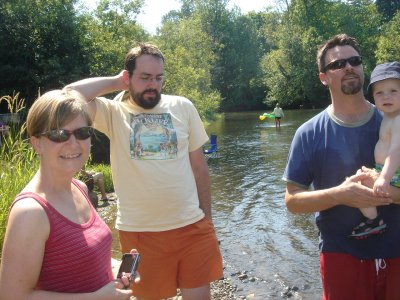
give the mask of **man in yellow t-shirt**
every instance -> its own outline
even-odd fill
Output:
[[[128,52],[125,59],[125,69],[116,76],[92,78],[76,82],[65,87],[80,92],[89,104],[95,128],[107,135],[110,140],[110,150],[111,166],[115,190],[118,196],[118,208],[116,226],[119,231],[121,250],[125,252],[135,247],[142,255],[139,270],[141,277],[140,283],[133,285],[133,294],[140,299],[161,299],[175,296],[178,287],[184,298],[203,300],[210,299],[210,282],[223,277],[221,256],[211,216],[211,198],[208,166],[203,156],[202,147],[208,138],[198,113],[193,104],[187,98],[161,94],[164,77],[164,58],[160,50],[154,45],[142,43]],[[123,91],[112,101],[98,96],[119,90]]]

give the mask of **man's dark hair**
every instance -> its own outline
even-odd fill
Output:
[[[142,55],[151,55],[155,57],[160,58],[164,63],[164,57],[161,51],[155,45],[148,43],[139,43],[139,45],[129,50],[125,58],[124,69],[128,71],[130,77],[131,77],[136,67],[136,59]]]

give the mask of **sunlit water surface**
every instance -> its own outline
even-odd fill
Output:
[[[254,299],[282,299],[287,286],[298,290],[292,292],[291,299],[321,299],[321,287],[319,271],[318,237],[313,215],[294,215],[288,212],[284,203],[285,182],[281,181],[287,158],[287,154],[295,131],[303,122],[319,112],[315,110],[286,111],[280,128],[276,129],[273,119],[260,121],[258,117],[262,112],[236,113],[225,114],[223,118],[207,127],[207,133],[218,135],[218,158],[212,158],[208,160],[212,182],[213,208],[213,217],[225,261],[225,275],[232,278],[232,282],[241,290],[236,293],[244,296],[254,294]],[[255,277],[255,281],[242,282],[231,274],[240,271],[247,271],[250,278]]]

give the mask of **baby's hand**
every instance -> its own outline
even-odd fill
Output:
[[[379,172],[378,174],[374,169],[370,169],[366,167],[363,166],[360,170],[358,170],[356,174],[358,175],[362,174],[366,175],[361,179],[360,183],[363,185],[372,189],[374,185],[375,181],[379,176]]]
[[[381,197],[390,197],[390,192],[389,194],[390,188],[390,183],[381,177],[379,177],[375,182],[373,188],[375,195]]]

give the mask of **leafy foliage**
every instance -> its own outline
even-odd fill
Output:
[[[87,65],[79,39],[80,34],[77,25],[77,19],[74,8],[74,0],[14,0],[14,1],[0,1],[0,39],[2,43],[0,50],[0,90],[2,95],[10,95],[14,92],[20,92],[22,97],[26,97],[30,102],[37,96],[38,90],[42,89],[47,90],[61,87],[66,83],[79,78],[83,74],[87,73]]]
[[[268,106],[272,106],[278,101],[285,107],[324,107],[329,101],[329,96],[327,91],[319,81],[316,60],[316,54],[318,45],[335,34],[344,32],[357,38],[361,43],[362,54],[366,57],[365,61],[366,71],[370,70],[370,66],[374,66],[373,55],[376,45],[377,30],[369,29],[379,27],[380,18],[372,1],[364,0],[355,0],[344,3],[340,1],[312,0],[293,0],[287,11],[282,16],[283,20],[277,27],[274,39],[276,48],[265,55],[261,64],[265,75],[265,83],[269,91],[265,102]],[[366,14],[370,18],[365,18]],[[364,28],[369,28],[367,32]]]
[[[400,0],[376,0],[376,5],[378,10],[382,15],[384,20],[386,21],[390,21],[393,17],[400,9]]]
[[[81,31],[87,33],[81,36],[81,41],[88,60],[90,76],[107,76],[111,74],[115,74],[123,68],[123,59],[128,49],[134,45],[138,41],[146,40],[148,36],[143,29],[136,23],[136,19],[144,0],[101,0],[98,6],[94,12],[86,12],[81,15],[80,20]]]
[[[166,82],[164,88],[164,93],[183,95],[191,100],[194,104],[203,118],[211,119],[219,107],[220,99],[219,93],[211,87],[211,69],[215,60],[215,56],[210,50],[211,39],[205,32],[201,31],[199,26],[200,18],[193,18],[190,20],[183,20],[177,23],[168,21],[164,24],[157,41],[165,56],[166,60]]]
[[[376,53],[376,57],[377,63],[381,63],[385,62],[390,61],[400,60],[400,11],[400,9],[390,22],[386,23],[383,28],[382,33],[378,40],[378,45]]]
[[[226,111],[258,109],[280,102],[284,107],[323,107],[330,101],[327,89],[319,82],[315,58],[318,45],[335,34],[344,32],[357,38],[360,43],[367,81],[371,71],[377,62],[398,59],[399,39],[399,1],[347,0],[275,0],[276,7],[244,14],[236,7],[228,9],[230,0],[181,0],[182,7],[163,16],[163,23],[155,36],[150,36],[136,20],[146,0],[100,0],[95,10],[88,11],[77,5],[83,0],[2,0],[0,4],[0,38],[4,44],[0,51],[0,95],[10,95],[17,91],[27,99],[28,108],[40,90],[59,88],[70,82],[86,77],[117,74],[122,68],[123,59],[128,49],[139,41],[154,41],[166,55],[166,69],[167,79],[164,92],[186,96],[194,102],[203,118],[212,119],[217,111]],[[4,105],[0,105],[0,111],[8,111]]]

